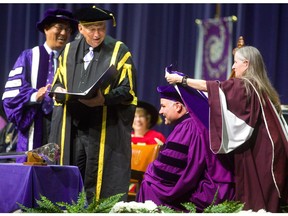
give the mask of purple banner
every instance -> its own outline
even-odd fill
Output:
[[[202,78],[206,80],[227,80],[227,74],[230,74],[231,70],[231,61],[232,57],[231,52],[232,50],[231,43],[232,25],[229,24],[233,22],[226,18],[219,18],[213,19],[202,20],[203,36],[203,41],[202,64]]]

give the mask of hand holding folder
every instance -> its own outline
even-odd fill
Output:
[[[102,90],[103,90],[109,86],[109,84],[115,80],[118,74],[118,72],[115,66],[113,65],[112,65],[98,78],[100,79],[96,80],[94,84],[89,88],[83,92],[63,92],[55,91],[51,91],[48,93],[53,95],[53,94],[57,97],[63,98],[64,96],[66,101],[81,99],[88,99],[92,98],[96,96],[99,89]]]

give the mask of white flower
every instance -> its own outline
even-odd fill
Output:
[[[157,207],[157,205],[151,200],[147,200],[147,202],[146,200],[144,204],[146,207],[145,208],[151,211],[156,209]]]
[[[270,213],[272,212],[268,212],[264,209],[261,209],[257,211],[254,211],[250,209],[251,210],[243,210],[239,212],[242,213]]]
[[[115,204],[111,210],[110,213],[114,213],[129,212],[134,213],[141,212],[141,209],[145,209],[147,212],[152,212],[157,209],[157,206],[153,201],[149,200],[147,201],[144,202],[146,203],[139,203],[134,201],[128,202],[124,202],[122,201]]]

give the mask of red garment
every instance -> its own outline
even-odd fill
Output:
[[[158,144],[155,139],[155,138],[159,139],[162,143],[164,143],[166,139],[164,135],[161,133],[151,129],[143,136],[145,137],[136,137],[134,136],[134,132],[132,132],[132,137],[131,142],[135,144],[140,143],[144,143],[149,145],[150,144]]]
[[[207,81],[207,85],[210,108],[210,134],[211,148],[214,153],[223,153],[234,152],[236,189],[236,200],[246,204],[244,209],[256,211],[263,209],[270,212],[280,212],[280,198],[287,203],[288,199],[288,151],[287,132],[285,128],[284,117],[282,121],[272,104],[265,95],[265,105],[260,102],[257,91],[251,86],[251,97],[247,96],[243,81],[240,79],[230,79],[223,82]]]

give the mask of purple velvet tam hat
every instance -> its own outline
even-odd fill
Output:
[[[48,9],[45,13],[42,21],[38,22],[36,26],[37,26],[38,30],[44,33],[44,27],[53,23],[64,21],[69,22],[72,29],[71,35],[72,34],[73,34],[77,31],[78,25],[78,21],[74,19],[73,13],[65,9]]]
[[[184,104],[188,110],[191,117],[192,118],[196,121],[203,124],[208,130],[209,128],[209,108],[208,99],[207,97],[204,93],[193,88],[188,87],[184,87],[180,85],[177,85],[179,92],[180,90],[180,95],[174,86],[172,85],[168,85],[166,86],[161,86],[157,87],[157,91],[160,93],[160,97],[174,101],[176,101],[180,102]]]
[[[172,85],[169,85],[165,86],[158,86],[157,89],[158,93],[159,93],[161,98],[170,99],[168,100],[176,101],[180,102],[184,104],[184,103],[179,94],[176,90],[174,86]]]

